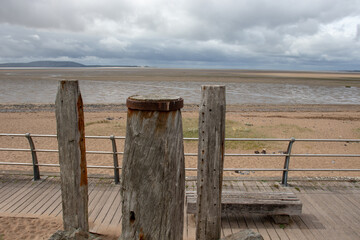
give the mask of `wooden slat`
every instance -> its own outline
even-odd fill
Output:
[[[120,188],[116,188],[112,186],[110,190],[111,192],[110,196],[106,199],[106,202],[103,206],[103,207],[94,223],[97,226],[93,227],[93,231],[98,232],[99,232],[99,228],[103,226],[101,225],[109,225],[110,222],[113,216],[113,214],[116,209],[116,207],[113,203],[117,195],[120,195]],[[113,206],[115,209],[112,209]],[[111,212],[110,209],[111,209],[113,210]]]
[[[346,214],[346,210],[339,208],[339,206],[336,202],[335,199],[334,194],[331,196],[325,196],[321,194],[319,194],[319,198],[323,203],[323,205],[325,210],[328,214],[330,218],[332,218],[336,225],[346,232],[348,236],[352,239],[360,239],[360,234],[355,233],[359,228],[358,224],[353,225],[353,222],[357,220],[353,218],[349,218],[349,214]],[[335,203],[330,208],[329,205],[330,203]]]
[[[119,225],[122,217],[121,212],[121,197],[119,193],[116,198],[114,202],[115,206],[117,206],[117,208],[113,215],[113,216],[109,224],[115,226]]]
[[[266,229],[268,234],[269,234],[270,239],[275,240],[280,240],[280,238],[278,234],[274,228],[273,227],[271,223],[272,221],[272,219],[268,217],[264,217],[262,218],[261,218],[264,228]]]
[[[53,179],[48,179],[46,182],[48,183],[42,187],[39,191],[31,193],[33,196],[31,197],[19,207],[14,210],[13,213],[17,213],[26,214],[30,211],[37,206],[41,204],[45,204],[47,199],[51,196],[50,194],[53,189],[56,188],[56,184],[51,180]]]
[[[49,193],[49,197],[43,199],[46,199],[46,202],[43,204],[39,204],[39,207],[37,208],[33,208],[31,212],[29,213],[41,215],[46,215],[45,212],[49,209],[51,209],[51,206],[55,205],[55,203],[57,199],[61,199],[61,190],[59,185],[58,185]]]
[[[0,209],[4,206],[4,202],[6,201],[10,201],[10,198],[15,194],[20,194],[21,191],[25,191],[28,185],[32,185],[32,183],[33,183],[31,179],[27,179],[27,180],[12,181],[7,185],[4,188],[2,193],[0,197]]]
[[[99,221],[97,217],[99,216],[99,214],[103,208],[111,193],[111,187],[109,186],[106,191],[102,194],[101,195],[99,199],[98,197],[98,200],[95,205],[89,212],[89,220],[94,223],[99,223]],[[94,225],[93,227],[95,227]],[[92,229],[91,231],[93,231]]]
[[[15,204],[10,208],[6,211],[13,213],[23,212],[23,209],[27,207],[28,205],[32,204],[36,205],[38,197],[42,194],[42,192],[46,191],[49,187],[51,185],[51,181],[47,180],[48,181],[45,181],[35,189],[27,194],[26,196],[23,196],[21,200],[16,204]]]
[[[3,200],[0,204],[0,209],[2,209],[4,211],[13,206],[13,204],[17,204],[24,196],[30,192],[36,189],[37,186],[42,184],[44,180],[38,180],[40,181],[32,182],[30,181],[21,188],[20,189],[16,188],[13,189],[16,191],[11,191],[7,196],[7,198]]]
[[[261,234],[264,239],[265,240],[270,240],[271,238],[262,222],[262,216],[256,215],[252,215],[252,218],[257,228],[259,233]]]
[[[296,215],[301,214],[302,205],[299,199],[292,193],[281,192],[281,193],[272,192],[268,193],[260,192],[251,193],[245,192],[223,192],[222,197],[222,213],[232,212],[236,212],[239,214],[245,214],[249,213],[264,214],[289,215]],[[190,192],[187,192],[186,200],[187,204],[187,212],[194,214],[196,211],[196,195]]]
[[[339,233],[341,232],[335,230],[336,224],[336,223],[332,221],[330,217],[328,215],[317,202],[321,203],[319,199],[318,198],[318,194],[312,193],[314,194],[308,195],[304,194],[303,201],[304,201],[304,205],[306,204],[309,208],[311,212],[319,218],[319,219],[326,227],[325,231],[322,231],[323,235],[324,235],[325,239],[342,239],[341,237],[343,233]]]
[[[270,221],[268,222],[269,226],[266,224],[265,226],[267,229],[271,227],[272,226],[281,240],[290,240],[290,239],[287,235],[282,227],[279,226],[281,225],[274,223],[276,222]]]

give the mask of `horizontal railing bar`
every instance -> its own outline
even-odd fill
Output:
[[[291,157],[360,157],[360,154],[290,154]]]
[[[295,139],[295,141],[310,142],[315,142],[313,141],[320,142],[360,142],[360,139]]]
[[[295,157],[360,157],[360,154],[242,154],[231,153],[227,154],[224,154],[224,156],[233,157],[282,157],[286,156]],[[197,154],[195,153],[185,153],[185,156],[197,156]]]
[[[289,171],[360,171],[360,169],[289,169]]]
[[[4,136],[19,137],[24,137],[27,135],[25,134],[14,134],[0,133],[0,136]]]
[[[41,134],[30,134],[31,137],[45,137],[56,138],[57,136],[58,135],[50,134],[45,134],[47,135]]]
[[[225,168],[222,170],[227,171],[284,171],[284,169],[283,168],[279,169],[270,169],[260,168],[250,169],[246,169],[230,168]]]
[[[110,169],[114,169],[114,166],[102,166],[98,165],[100,166],[92,165],[88,165],[87,168],[99,168]]]
[[[270,169],[254,168],[250,168],[246,169],[242,168],[224,168],[224,171],[283,171],[287,169]],[[360,171],[360,169],[288,169],[288,171]]]
[[[19,151],[28,152],[32,150],[30,149],[24,149],[10,148],[0,148],[0,151]]]
[[[20,165],[33,166],[33,164],[31,163],[24,163],[10,162],[0,162],[0,165]]]
[[[232,157],[281,157],[285,156],[296,157],[360,157],[360,154],[244,154],[228,153],[223,156]],[[0,148],[0,151],[20,151],[27,152],[31,151],[31,149],[27,149],[5,148]],[[86,151],[86,153],[91,154],[114,154],[114,152],[108,151]],[[46,149],[36,149],[33,151],[38,152],[58,152],[58,150]],[[197,156],[197,153],[185,153],[184,156]],[[116,152],[116,154],[120,154],[121,155],[125,153],[123,152]]]
[[[289,141],[293,140],[291,138],[287,139],[277,138],[225,138],[225,141]],[[318,142],[360,142],[360,139],[295,139],[295,141]],[[55,134],[31,134],[31,137],[57,137],[57,135]],[[26,137],[26,134],[16,134],[0,133],[0,137],[1,136]],[[85,136],[85,138],[102,139],[110,139],[110,136]],[[197,138],[186,138],[186,137],[182,139],[185,140],[191,140],[195,141],[199,139]],[[114,136],[115,139],[125,139],[125,136]]]
[[[113,154],[113,152],[109,151],[86,151],[87,154]]]
[[[58,164],[37,164],[37,166],[51,167],[60,167],[60,165]]]
[[[293,139],[287,139],[269,138],[225,138],[225,141],[290,141]],[[360,142],[360,139],[295,139],[295,141],[310,142],[315,142],[313,141],[320,142]]]
[[[236,156],[240,157],[249,156],[264,157],[281,157],[288,156],[288,154],[242,154],[230,153],[226,154],[225,152],[224,156]]]
[[[280,169],[275,169],[255,168],[225,168],[222,170],[227,171],[283,171],[286,169],[278,168]],[[360,169],[288,169],[288,171],[339,171],[360,171]],[[32,166],[32,163],[25,163],[5,162],[0,162],[0,165],[15,165]],[[87,168],[97,168],[110,169],[114,169],[114,167],[112,166],[91,165],[88,165]],[[37,164],[37,166],[50,167],[58,167],[61,165],[57,164]],[[186,171],[197,171],[197,168],[185,168]],[[120,167],[118,167],[118,169],[123,169]]]
[[[105,151],[86,151],[87,154],[113,154],[115,152]],[[120,155],[124,154],[124,152],[123,152],[116,152],[115,154],[121,154]]]
[[[25,149],[7,148],[0,148],[0,151],[18,151],[29,152],[32,150],[30,149]],[[113,152],[107,151],[86,151],[86,153],[91,154],[114,154]],[[34,149],[34,152],[58,152],[58,150],[48,149]],[[116,152],[116,154],[120,154],[121,155],[125,153],[123,152]]]
[[[31,137],[52,137],[56,138],[58,136],[55,134],[31,134]],[[20,137],[24,137],[27,135],[25,134],[14,134],[0,133],[0,136]],[[110,139],[110,136],[85,136],[85,138],[102,139]],[[118,139],[125,139],[125,136],[116,136],[113,138]]]
[[[35,149],[32,151],[37,152],[58,152],[58,150],[46,149]]]
[[[85,136],[85,138],[94,139],[110,139],[110,136]],[[115,139],[125,139],[125,136],[114,136]]]
[[[225,141],[287,141],[287,142],[291,140],[292,139],[285,139],[269,138],[225,138]]]
[[[197,141],[199,139],[197,138],[188,138],[184,137],[183,140]]]
[[[184,156],[198,156],[198,154],[196,153],[184,153]]]

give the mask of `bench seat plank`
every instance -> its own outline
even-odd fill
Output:
[[[244,192],[222,192],[222,213],[226,214],[230,213],[235,214],[256,214],[279,215],[300,215],[302,211],[302,205],[301,201],[297,198],[295,194],[291,192],[258,192],[254,193]],[[188,214],[196,214],[196,203],[197,197],[196,192],[187,192],[186,196],[187,210]]]

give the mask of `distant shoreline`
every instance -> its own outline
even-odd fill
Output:
[[[227,107],[227,112],[360,112],[360,105],[350,104],[290,104],[286,105],[270,104],[228,104]],[[55,104],[33,104],[25,103],[23,104],[0,104],[0,113],[32,112],[55,112]],[[85,104],[84,109],[85,112],[126,112],[127,108],[125,104]],[[182,110],[183,111],[198,111],[198,104],[186,104]]]
[[[139,67],[141,66],[133,65],[87,65],[76,62],[70,61],[33,61],[35,62],[19,63],[1,63],[0,66],[2,68],[82,68],[101,67]]]

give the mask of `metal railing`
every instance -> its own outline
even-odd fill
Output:
[[[332,169],[294,168],[296,169],[290,168],[290,159],[293,157],[360,157],[360,154],[295,154],[291,153],[294,142],[344,142],[348,143],[353,142],[360,142],[360,139],[298,139],[292,138],[288,139],[268,138],[226,138],[225,141],[239,141],[243,142],[248,141],[261,141],[288,142],[287,152],[277,154],[249,154],[225,153],[225,157],[285,157],[283,168],[224,168],[224,171],[279,171],[283,172],[282,177],[282,184],[287,187],[288,175],[290,171],[360,171],[360,169]],[[40,173],[39,166],[48,167],[59,167],[59,164],[40,164],[39,165],[36,152],[58,152],[58,150],[50,149],[36,149],[32,137],[38,137],[45,138],[43,137],[56,138],[58,135],[30,134],[31,133],[21,134],[12,134],[0,133],[0,136],[21,137],[25,137],[28,141],[30,147],[29,149],[9,148],[0,148],[0,151],[14,151],[31,152],[32,159],[32,163],[0,162],[0,165],[12,165],[33,166],[34,181],[40,179]],[[115,183],[120,183],[120,177],[119,170],[121,167],[118,163],[118,156],[125,153],[117,151],[116,139],[125,139],[125,136],[84,136],[88,139],[110,139],[112,146],[112,151],[86,151],[87,154],[109,154],[113,155],[113,166],[89,165],[86,168],[93,168],[114,169],[114,177]],[[197,141],[199,138],[184,138],[184,141]],[[197,156],[197,153],[184,153],[185,156]],[[197,171],[197,168],[185,168],[186,171]]]

